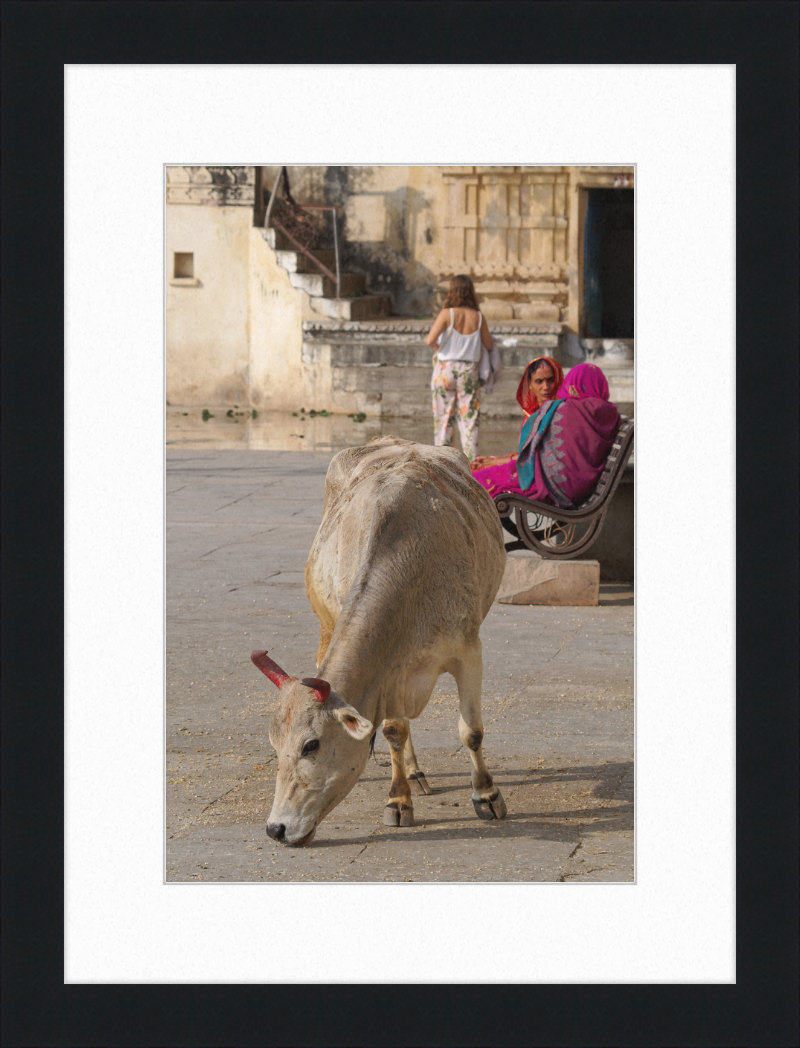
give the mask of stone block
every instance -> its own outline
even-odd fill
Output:
[[[388,316],[390,312],[391,298],[389,294],[376,294],[355,298],[344,298],[337,299],[317,298],[313,300],[314,309],[326,316],[334,319],[347,321]]]
[[[587,338],[580,341],[588,354],[586,358],[602,367],[611,366],[632,366],[634,358],[634,339],[626,339],[622,338],[614,339]]]
[[[336,298],[336,283],[320,272],[295,272],[289,272],[289,279],[292,286],[312,296],[317,297]],[[341,298],[354,297],[365,294],[365,278],[362,274],[350,273],[342,273],[340,281]]]
[[[269,228],[260,228],[260,232],[262,237],[273,250],[279,250],[296,252],[296,245],[292,243],[287,236],[273,226]]]
[[[495,300],[488,300],[481,303],[481,311],[487,320],[509,320],[513,319],[514,313],[513,307],[511,303]]]
[[[635,392],[633,367],[627,368],[612,368],[603,369],[609,384],[610,399],[613,403],[628,402],[633,402]]]
[[[586,606],[597,606],[599,602],[600,565],[598,560],[547,560],[532,551],[520,550],[508,553],[505,571],[496,602],[510,604]]]
[[[521,304],[514,304],[514,313],[515,319],[530,321],[537,321],[554,322],[559,320],[560,314],[560,310],[559,306],[551,303],[531,303]]]
[[[296,250],[288,250],[276,249],[276,259],[278,264],[289,272],[318,274],[320,270],[310,258]],[[314,255],[319,261],[328,268],[335,272],[335,254],[333,250],[314,249]]]
[[[333,369],[332,380],[334,390],[373,392],[390,392],[410,393],[420,398],[426,412],[431,412],[430,375],[426,370],[418,368],[384,366],[378,367],[338,367]]]
[[[432,350],[419,340],[405,342],[360,342],[336,343],[332,348],[331,361],[332,367],[378,367],[382,365],[393,367],[413,367],[425,370],[429,382],[432,365]]]

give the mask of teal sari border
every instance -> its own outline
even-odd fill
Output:
[[[537,423],[538,411],[528,418],[522,428],[520,436],[519,449],[517,461],[517,471],[519,483],[523,491],[527,490],[534,482],[534,456],[535,450],[549,426],[555,411],[565,400],[554,400],[545,414]],[[531,435],[536,423],[536,432],[531,443]]]

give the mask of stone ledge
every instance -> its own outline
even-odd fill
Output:
[[[225,206],[253,206],[255,199],[255,168],[251,166],[166,166],[166,203],[171,204],[183,204]]]
[[[351,367],[414,367],[426,369],[428,383],[432,366],[432,350],[418,337],[393,335],[380,337],[365,336],[356,341],[348,335],[334,338],[304,338],[302,345],[302,361],[308,364],[323,364],[332,368]],[[555,336],[524,336],[511,347],[501,346],[500,353],[504,370],[501,387],[515,398],[517,386],[525,368],[532,356],[542,353],[552,355],[557,349]]]
[[[548,560],[531,551],[519,550],[508,553],[505,571],[496,602],[508,604],[575,606],[597,606],[599,602],[600,563],[595,560]]]
[[[424,335],[429,331],[434,319],[418,320],[401,319],[396,320],[370,321],[304,321],[302,326],[304,337],[328,337],[339,334],[346,334],[352,338],[405,334]],[[560,335],[565,326],[561,322],[545,323],[535,323],[506,321],[491,324],[492,334],[501,336],[540,335]]]

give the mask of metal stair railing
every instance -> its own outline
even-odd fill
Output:
[[[270,224],[279,231],[301,252],[307,257],[330,279],[336,283],[336,298],[340,299],[341,274],[337,222],[337,213],[344,209],[339,205],[298,205],[292,196],[289,187],[287,167],[283,166],[274,183],[264,220],[264,229],[269,228]],[[332,216],[334,240],[335,273],[323,264],[308,247],[302,244],[286,227],[284,223],[272,215],[279,185],[283,182],[287,199],[291,207],[301,212],[307,211],[330,212]]]

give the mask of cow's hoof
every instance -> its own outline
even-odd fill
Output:
[[[431,795],[434,792],[428,783],[423,772],[420,772],[409,775],[408,780],[411,787],[419,794]]]
[[[413,807],[393,802],[385,807],[383,815],[383,824],[394,827],[399,826],[405,827],[414,825]]]
[[[507,814],[507,808],[499,788],[487,798],[473,798],[473,804],[476,813],[480,818],[488,820],[505,818]]]

